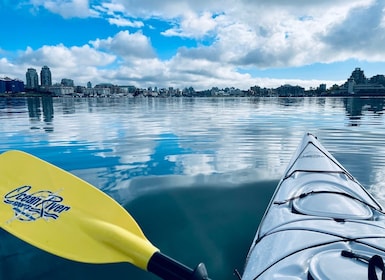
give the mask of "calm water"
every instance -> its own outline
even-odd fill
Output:
[[[248,248],[272,193],[291,156],[305,132],[315,133],[327,149],[364,185],[385,205],[385,150],[384,99],[327,98],[283,99],[216,98],[212,99],[132,99],[2,98],[0,102],[0,152],[15,149],[26,151],[50,162],[84,179],[110,195],[126,208],[136,220],[150,241],[168,255],[192,267],[203,260],[212,279],[236,279],[233,275],[234,267],[241,271]],[[159,279],[128,264],[89,265],[67,261],[43,252],[28,245],[0,230],[0,279]]]

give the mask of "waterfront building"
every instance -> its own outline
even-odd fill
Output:
[[[352,73],[350,78],[353,79],[356,84],[365,84],[367,83],[367,79],[364,74],[364,71],[359,68],[355,68],[355,69]]]
[[[333,93],[346,93],[358,96],[383,95],[385,94],[385,77],[382,75],[376,75],[369,79],[365,78],[364,71],[359,68],[355,68],[350,77],[344,85],[338,90]]]
[[[69,87],[74,87],[74,81],[71,79],[63,78],[61,81],[61,85]]]
[[[120,86],[121,92],[125,94],[134,94],[136,90],[136,87],[132,85],[127,85],[129,86]]]
[[[89,82],[87,82],[87,88],[92,88],[92,84],[89,80]]]
[[[74,87],[69,86],[65,86],[57,84],[53,85],[55,86],[51,86],[50,85],[49,90],[52,94],[57,96],[68,95],[73,95],[74,93]]]
[[[95,97],[106,97],[111,95],[111,93],[110,88],[102,87],[95,87],[93,88],[86,88],[84,92],[82,93],[86,96]]]
[[[273,89],[267,88],[262,88],[259,86],[255,85],[255,86],[250,87],[249,92],[251,96],[268,96],[266,97],[274,96],[276,95]]]
[[[385,87],[381,84],[371,84],[367,83],[369,84],[359,84],[354,86],[354,94],[356,94],[362,96],[371,96],[384,95],[385,93]]]
[[[298,86],[293,86],[288,84],[284,84],[286,85],[281,86],[276,89],[278,96],[287,97],[304,96],[305,94],[305,89],[297,85]]]
[[[7,77],[3,78],[0,78],[0,93],[15,93],[24,92],[24,82],[20,80],[16,79],[12,79]]]
[[[318,91],[321,93],[326,92],[327,88],[327,85],[325,84],[320,84],[318,88]]]
[[[41,86],[43,87],[47,87],[52,86],[52,79],[51,72],[48,66],[43,66],[41,70],[40,76],[41,82]]]
[[[385,76],[383,75],[378,75],[380,74],[376,75],[369,79],[371,80],[369,82],[372,84],[380,84],[384,86],[385,86]]]
[[[123,94],[124,92],[124,90],[121,90],[121,88],[119,86],[111,84],[112,83],[101,83],[96,85],[95,84],[95,89],[108,89],[108,94],[107,93],[107,91],[100,91],[98,92],[103,92],[102,95],[106,95],[105,94],[110,95],[116,95]]]
[[[0,93],[5,93],[6,91],[6,82],[4,78],[0,78]]]
[[[127,85],[129,86],[125,85],[120,85],[122,86],[118,86],[119,90],[119,93],[118,91],[117,96],[127,96],[132,97],[135,92],[136,88],[135,86]]]
[[[74,89],[75,93],[82,94],[85,92],[86,87],[78,85],[74,87]]]
[[[354,94],[354,90],[356,83],[354,78],[352,77],[350,77],[347,82],[347,92],[350,94]]]
[[[9,79],[7,82],[7,91],[13,93],[17,93],[26,91],[25,90],[25,86],[23,81],[16,79]]]
[[[26,84],[25,88],[31,90],[37,90],[39,86],[39,82],[38,75],[36,69],[32,68],[28,68],[26,74]]]

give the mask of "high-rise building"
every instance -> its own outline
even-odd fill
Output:
[[[41,86],[44,87],[48,86],[52,86],[52,79],[51,72],[48,66],[43,66],[41,70],[40,76],[41,82]]]
[[[26,74],[26,89],[38,89],[39,85],[38,76],[36,69],[32,68],[28,68]]]

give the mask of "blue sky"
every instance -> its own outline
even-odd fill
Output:
[[[134,85],[140,87],[171,87],[182,88],[191,86],[198,90],[214,87],[236,87],[247,90],[250,86],[275,87],[285,84],[301,85],[306,88],[315,87],[324,82],[329,87],[344,82],[356,67],[363,69],[367,77],[385,73],[385,4],[383,0],[326,0],[322,1],[286,0],[223,0],[219,1],[195,0],[28,0],[22,1],[0,0],[0,16],[2,23],[0,42],[0,75],[24,80],[27,68],[34,67],[39,73],[42,66],[47,65],[51,69],[53,82],[60,82],[62,78],[71,78],[79,85],[85,85],[89,80],[94,84],[108,82],[120,85]]]

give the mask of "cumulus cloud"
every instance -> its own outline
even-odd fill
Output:
[[[36,50],[31,49],[33,48],[28,47],[25,52],[21,53],[18,59],[18,63],[30,63],[34,65],[50,65],[53,67],[64,67],[69,69],[76,68],[80,65],[99,66],[103,66],[111,63],[117,58],[113,55],[102,52],[99,52],[87,45],[80,47],[75,46],[69,48],[61,44],[55,46],[44,46]]]
[[[109,19],[108,18],[108,22],[112,25],[116,25],[120,27],[134,27],[138,28],[143,26],[143,23],[140,21],[132,21],[128,19],[124,18],[120,16],[116,16]]]
[[[40,48],[35,50],[29,47],[24,51],[20,52],[17,59],[13,64],[5,59],[0,59],[0,77],[2,74],[2,68],[7,69],[7,72],[15,77],[22,79],[24,79],[26,70],[31,67],[38,70],[44,65],[50,66],[53,76],[53,82],[60,82],[62,78],[71,78],[78,82],[83,84],[99,75],[99,70],[111,64],[116,60],[116,56],[95,50],[88,45],[86,45],[79,47],[67,47],[61,44],[54,46],[43,46]],[[13,67],[14,64],[18,66]]]
[[[118,3],[101,3],[101,5],[96,5],[93,7],[95,11],[99,14],[100,17],[106,18],[108,22],[112,25],[116,25],[120,27],[132,27],[139,28],[144,26],[143,21],[133,20],[126,16],[126,14],[125,9],[123,5]]]
[[[117,30],[108,37],[96,38],[82,46],[46,45],[36,49],[29,48],[19,53],[19,57],[11,63],[9,59],[1,59],[0,64],[11,68],[10,63],[40,67],[45,64],[54,69],[58,75],[68,76],[70,71],[80,81],[90,80],[107,81],[119,84],[133,83],[138,86],[180,87],[189,86],[200,89],[216,86],[222,87],[235,86],[245,89],[256,84],[269,87],[289,83],[299,84],[303,86],[316,86],[324,81],[313,80],[309,81],[294,80],[260,79],[237,69],[264,69],[292,67],[299,67],[315,63],[328,63],[351,59],[385,61],[385,49],[381,47],[385,44],[385,5],[382,0],[331,0],[319,1],[297,0],[290,1],[282,0],[241,1],[227,0],[218,1],[196,0],[129,0],[100,1],[76,0],[30,0],[35,7],[42,7],[65,18],[74,17],[98,17],[105,20]],[[167,40],[179,37],[181,41],[188,40],[197,43],[179,47],[166,59],[157,58],[157,49],[164,47],[161,39],[151,40],[149,30]],[[155,21],[161,23],[156,29],[152,28]]]
[[[365,10],[370,5],[370,1],[353,1],[349,3],[341,3],[337,2],[328,7],[324,6],[319,7],[319,3],[298,5],[299,1],[295,1],[283,6],[274,5],[275,1],[270,1],[268,9],[253,9],[235,10],[227,16],[228,25],[222,25],[218,32],[219,39],[216,43],[219,50],[231,50],[231,40],[243,51],[232,51],[229,55],[234,64],[254,66],[260,68],[285,67],[305,65],[317,62],[333,62],[344,51],[344,47],[331,50],[322,39],[324,34],[328,34],[335,24],[339,24],[345,28],[349,28],[349,22],[344,22],[351,12]],[[358,59],[366,59],[363,52]],[[348,44],[360,44],[353,41]],[[262,3],[258,1],[255,8]],[[367,12],[366,17],[371,14]]]
[[[178,0],[157,1],[153,0],[117,0],[113,1],[103,1],[92,5],[92,11],[107,20],[110,24],[122,27],[142,28],[145,24],[142,19],[153,18],[171,23],[172,27],[159,31],[162,35],[202,40],[210,38],[211,44],[187,50],[181,50],[180,54],[196,56],[200,53],[203,56],[212,54],[206,59],[226,61],[234,65],[247,65],[260,68],[296,66],[318,62],[328,63],[336,60],[343,60],[352,57],[363,60],[370,60],[375,49],[376,59],[384,55],[385,50],[378,47],[384,40],[384,5],[381,1],[361,0],[354,0],[347,2],[343,0],[310,1],[300,0],[291,1],[277,0],[250,1],[242,0],[235,3],[231,0],[215,1],[198,0],[200,1]],[[51,11],[66,16],[91,15],[88,0],[32,0],[35,5],[42,5]],[[135,55],[135,51],[130,49],[131,54]],[[143,56],[143,52],[139,52],[138,56]]]
[[[83,18],[91,16],[96,16],[96,14],[89,6],[89,0],[31,0],[31,4],[35,7],[40,8],[38,7],[43,7],[53,13],[56,13],[60,15],[65,18],[79,17]]]
[[[17,73],[19,67],[8,60],[7,58],[3,57],[4,58],[0,58],[0,77],[4,77],[7,76],[13,78],[20,76],[20,73]]]
[[[311,81],[268,79],[257,79],[246,73],[240,73],[233,66],[204,59],[192,59],[178,55],[167,61],[163,61],[155,57],[132,57],[128,63],[115,63],[120,59],[118,54],[112,55],[90,45],[79,47],[66,47],[63,45],[45,46],[36,50],[29,48],[22,52],[18,61],[14,64],[4,58],[0,58],[0,76],[10,75],[24,80],[26,68],[33,67],[39,71],[44,64],[49,66],[53,76],[53,82],[60,82],[62,78],[73,78],[76,84],[85,85],[89,80],[94,84],[105,82],[123,85],[131,84],[140,87],[166,87],[183,88],[191,86],[198,90],[208,89],[215,86],[221,88],[234,86],[242,89],[246,89],[253,85],[262,85],[266,87],[277,87],[285,83],[300,84],[307,87],[313,86],[325,81]]]
[[[194,38],[202,38],[215,29],[216,25],[216,21],[214,19],[212,13],[206,12],[201,15],[197,15],[196,13],[188,13],[184,15],[181,20],[176,23],[174,27],[161,33],[165,36],[176,36]]]
[[[130,33],[126,30],[127,31],[121,31],[113,37],[109,37],[106,39],[98,39],[89,43],[95,48],[107,50],[117,54],[122,57],[127,59],[132,57],[141,58],[151,58],[155,56],[155,52],[152,46],[149,38],[145,36],[139,31],[135,33]]]
[[[336,52],[341,49],[345,57],[346,58],[355,57],[360,58],[364,58],[367,60],[384,60],[384,56],[385,52],[383,46],[385,42],[385,27],[383,24],[385,16],[384,7],[378,2],[373,5],[365,7],[359,7],[352,10],[341,22],[337,22],[331,26],[327,33],[322,37],[322,41],[326,44],[330,51]]]
[[[375,39],[367,35],[362,37],[363,28],[369,23],[374,31],[376,27],[378,32],[384,34],[384,4],[380,2],[364,0],[355,0],[347,2],[342,0],[312,1],[297,0],[293,1],[276,0],[254,1],[243,0],[235,2],[230,0],[216,1],[204,1],[170,0],[161,2],[152,0],[134,0],[130,1],[116,0],[107,10],[118,11],[126,16],[148,18],[152,17],[170,22],[173,27],[162,31],[161,35],[195,39],[205,39],[210,38],[211,44],[199,46],[195,48],[180,48],[178,55],[186,55],[191,58],[202,58],[214,61],[226,61],[235,67],[240,65],[261,68],[298,66],[319,62],[328,63],[337,60],[347,59],[352,56],[358,59],[368,60],[372,52],[364,49],[361,42],[374,46],[383,41],[382,35]],[[354,34],[350,32],[349,48],[355,48],[355,56],[351,53],[344,55],[346,46],[341,47],[338,43],[338,37],[345,44],[343,30],[356,30]],[[378,55],[383,55],[385,51],[377,47]],[[371,18],[371,13],[375,13],[375,19]]]

